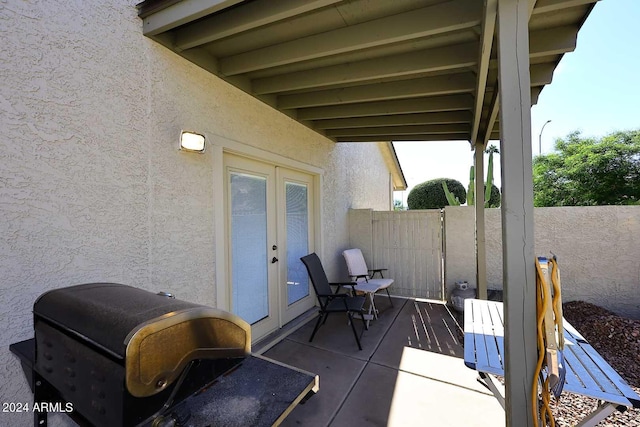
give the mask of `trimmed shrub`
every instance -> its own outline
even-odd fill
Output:
[[[441,182],[446,182],[448,188],[451,193],[457,197],[461,204],[466,203],[466,191],[463,185],[457,180],[446,178],[439,178],[424,182],[415,186],[408,195],[407,203],[410,210],[421,209],[438,209],[442,208],[448,204]]]
[[[489,207],[493,208],[500,207],[501,201],[501,195],[500,191],[496,186],[492,184],[491,193],[489,201]]]

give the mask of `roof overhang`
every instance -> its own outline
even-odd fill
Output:
[[[138,5],[144,33],[180,55],[336,142],[424,140],[463,140],[484,144],[490,139],[499,139],[496,28],[497,0],[277,0],[146,0]],[[533,105],[544,86],[552,81],[553,73],[563,54],[574,50],[578,31],[597,0],[531,0],[529,21],[531,96]]]
[[[383,157],[392,177],[392,185],[394,191],[401,191],[406,190],[408,186],[394,147],[391,141],[382,142],[383,148]]]

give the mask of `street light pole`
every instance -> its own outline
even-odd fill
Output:
[[[539,155],[541,155],[541,139],[543,131],[546,125],[551,122],[551,120],[547,120],[542,127],[540,132],[539,135]]]

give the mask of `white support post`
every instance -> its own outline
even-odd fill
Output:
[[[532,389],[537,356],[534,246],[533,197],[530,106],[531,102],[529,64],[529,42],[528,38],[529,0],[498,0],[498,40],[501,144],[500,151],[503,196],[501,206],[502,222],[504,299],[506,413],[506,427],[529,427],[533,426]]]
[[[484,206],[485,202],[484,191],[484,149],[485,145],[482,143],[476,143],[474,157],[475,202],[476,238],[476,268],[477,298],[487,300],[487,281],[486,258],[485,231],[485,211]]]

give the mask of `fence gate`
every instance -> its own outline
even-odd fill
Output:
[[[375,211],[371,213],[372,230],[371,255],[374,264],[369,268],[389,267],[388,276],[394,279],[393,294],[402,296],[435,299],[441,300],[445,298],[443,288],[443,271],[442,234],[441,212],[437,210],[423,210],[419,211]]]

